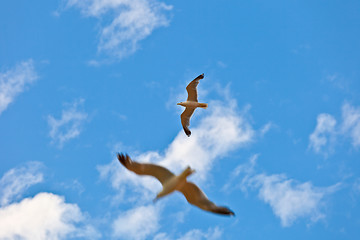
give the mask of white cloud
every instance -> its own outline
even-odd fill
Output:
[[[312,148],[316,153],[320,153],[326,156],[334,151],[334,145],[337,138],[341,136],[349,138],[352,140],[352,145],[356,148],[360,146],[360,107],[354,107],[348,103],[344,103],[342,107],[342,118],[337,127],[336,124],[336,120],[332,115],[324,113],[318,115],[317,120],[317,125],[314,131],[309,138],[309,148]]]
[[[24,61],[18,64],[12,69],[9,70],[2,73],[0,71],[0,115],[8,106],[8,105],[14,101],[15,97],[25,90],[27,86],[35,81],[38,77],[35,71],[33,62],[30,58],[30,60]]]
[[[137,240],[146,239],[150,235],[154,234],[159,228],[159,221],[160,215],[159,217],[160,210],[154,205],[149,205],[147,206],[142,206],[132,209],[131,209],[126,212],[119,215],[112,225],[113,233],[114,236],[123,239],[132,239]]]
[[[338,189],[339,184],[321,188],[313,186],[311,182],[302,183],[293,179],[290,179],[283,174],[276,174],[268,175],[263,173],[257,174],[254,169],[256,161],[257,155],[251,158],[251,162],[243,165],[239,165],[232,175],[238,176],[243,175],[240,186],[243,191],[245,191],[249,188],[258,190],[258,196],[261,200],[270,205],[275,215],[280,218],[282,226],[287,227],[293,224],[293,222],[299,218],[310,218],[311,221],[315,222],[326,216],[320,209],[324,206],[325,197]]]
[[[156,204],[156,205],[151,204],[151,205],[142,206],[138,206],[120,214],[115,220],[112,225],[113,237],[121,239],[130,239],[137,240],[150,239],[151,237],[155,240],[169,240],[173,239],[182,240],[196,240],[207,239],[212,240],[221,239],[222,234],[222,230],[217,227],[213,228],[210,228],[206,231],[202,231],[198,229],[193,229],[183,234],[177,238],[170,236],[166,233],[157,231],[160,229],[160,214],[162,209],[161,205]]]
[[[163,232],[156,234],[153,239],[154,240],[171,240],[171,238],[169,238],[167,234]]]
[[[162,232],[155,235],[154,240],[170,240],[174,239],[179,240],[200,240],[204,239],[209,240],[223,239],[222,236],[223,231],[218,227],[213,227],[215,228],[210,228],[206,231],[203,231],[199,229],[193,229],[183,234],[179,237],[178,238],[174,238],[169,236],[165,233]]]
[[[66,237],[83,237],[87,239],[94,239],[99,237],[99,235],[94,228],[89,225],[81,227],[74,225],[83,221],[84,221],[84,217],[79,208],[76,204],[71,204],[65,203],[64,198],[54,194],[48,193],[40,193],[32,198],[26,198],[18,203],[14,203],[0,209],[0,239],[13,239],[36,240],[52,240],[63,239]]]
[[[314,131],[310,136],[309,139],[310,143],[309,144],[309,148],[311,148],[317,153],[323,153],[325,156],[333,151],[333,145],[335,141],[336,135],[335,129],[336,121],[334,117],[329,114],[328,114],[322,113],[324,114],[319,114],[317,118],[317,123],[316,127]],[[325,149],[326,145],[328,147]]]
[[[342,107],[342,116],[343,120],[342,127],[342,132],[345,134],[349,134],[352,139],[352,144],[355,148],[360,146],[360,107],[356,108],[347,103],[345,103]]]
[[[205,180],[209,171],[211,170],[214,162],[225,156],[231,151],[237,148],[246,146],[254,140],[255,133],[246,116],[247,112],[238,112],[235,101],[223,102],[217,102],[213,101],[208,104],[212,106],[206,111],[210,111],[199,122],[198,126],[195,125],[192,129],[192,134],[189,139],[181,129],[178,134],[163,153],[155,151],[151,151],[139,154],[129,155],[135,160],[141,162],[152,162],[167,167],[176,174],[180,173],[188,165],[195,169],[196,173],[192,177],[198,182]],[[151,177],[140,177],[122,167],[115,158],[110,164],[102,166],[97,166],[102,178],[109,178],[114,188],[119,190],[125,188],[125,186],[131,186],[132,192],[140,192],[146,199],[155,197],[154,193],[161,191],[161,184],[155,179]]]
[[[201,239],[211,240],[222,239],[222,231],[217,227],[213,228],[209,228],[207,232],[204,232],[198,229],[194,229],[189,231],[179,238],[176,240],[203,240]]]
[[[65,202],[63,197],[50,193],[38,193],[36,196],[23,199],[19,202],[13,202],[22,196],[24,191],[33,185],[43,181],[43,175],[40,170],[42,164],[35,162],[30,162],[19,168],[15,168],[10,170],[4,174],[0,181],[0,198],[1,202],[0,213],[0,239],[48,240],[53,240],[62,239],[66,237],[73,237],[91,239],[95,239],[101,236],[91,225],[85,223],[87,220],[76,204],[69,204]]]
[[[81,131],[83,122],[87,119],[88,115],[84,112],[78,109],[79,107],[83,105],[84,99],[79,99],[81,100],[76,101],[70,105],[70,107],[62,111],[61,118],[57,120],[53,116],[49,115],[48,118],[48,123],[50,127],[50,131],[49,134],[52,139],[52,143],[59,144],[57,145],[61,148],[65,142],[78,136],[79,136]]]
[[[41,164],[37,162],[31,162],[22,167],[18,168],[14,168],[5,173],[0,180],[0,206],[6,205],[15,199],[19,198],[23,192],[31,186],[38,183],[43,181],[43,175],[40,171]]]
[[[304,217],[310,217],[312,221],[316,221],[325,216],[321,213],[319,209],[321,204],[321,201],[330,188],[316,188],[309,182],[301,183],[292,179],[288,179],[285,175],[280,175],[276,174],[270,175],[260,174],[251,179],[259,188],[259,198],[271,206],[275,215],[279,217],[283,226],[290,226],[297,218]]]
[[[100,41],[98,46],[98,50],[114,56],[118,58],[122,58],[135,52],[139,47],[138,42],[149,36],[156,28],[169,25],[169,21],[165,13],[167,11],[172,9],[172,6],[166,4],[155,0],[66,0],[66,7],[78,7],[84,15],[88,17],[94,17],[104,21],[109,20],[100,30]]]

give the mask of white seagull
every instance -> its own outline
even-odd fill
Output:
[[[139,175],[149,175],[154,177],[158,179],[161,183],[163,187],[162,191],[158,193],[154,201],[171,193],[176,190],[181,192],[185,197],[189,203],[198,207],[206,211],[209,211],[217,214],[228,215],[235,215],[233,211],[226,207],[216,205],[208,199],[198,186],[191,182],[188,182],[186,178],[188,176],[195,172],[195,171],[188,166],[180,175],[175,175],[167,169],[161,166],[155,164],[145,163],[139,163],[131,160],[131,159],[126,153],[126,155],[118,153],[117,157],[121,164],[129,170]]]
[[[196,108],[198,107],[206,109],[209,105],[205,103],[199,103],[197,97],[197,86],[199,83],[200,79],[204,79],[204,74],[201,74],[192,81],[190,82],[186,88],[188,95],[187,101],[178,103],[176,104],[179,105],[186,107],[184,111],[181,115],[181,122],[184,130],[187,136],[190,137],[191,133],[191,132],[188,127],[190,126],[190,119]]]

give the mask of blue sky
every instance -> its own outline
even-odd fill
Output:
[[[86,0],[30,1],[0,1],[0,126],[0,239],[151,239],[162,240],[183,239],[336,239],[357,239],[360,233],[360,79],[360,1],[234,1]],[[230,207],[237,215],[233,218],[218,216],[189,205],[181,194],[175,193],[155,203],[151,201],[161,189],[161,184],[149,177],[140,177],[127,171],[116,160],[116,152],[126,152],[136,161],[158,163],[179,174],[188,164],[197,171],[189,179],[199,185],[213,202]],[[192,137],[188,138],[183,132],[179,116],[183,109],[175,104],[186,99],[185,85],[201,73],[205,74],[198,87],[199,101],[209,103],[208,110],[198,109],[191,120]]]

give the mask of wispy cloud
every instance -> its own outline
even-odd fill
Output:
[[[355,148],[360,146],[360,107],[354,107],[347,103],[345,103],[342,107],[342,113],[343,123],[341,129],[342,133],[347,134],[349,134],[352,140],[352,144]]]
[[[0,180],[0,207],[8,204],[12,201],[20,197],[26,189],[35,184],[39,183],[43,181],[43,175],[40,171],[40,167],[43,166],[38,162],[31,162],[22,167],[18,168],[14,168],[5,173],[3,177]]]
[[[38,77],[35,71],[33,62],[31,59],[26,61],[21,62],[15,66],[15,67],[4,72],[0,72],[0,115],[8,106],[10,104],[15,100],[16,96],[25,90],[27,86],[35,81]]]
[[[153,234],[159,229],[160,225],[159,226],[160,211],[156,205],[148,205],[146,206],[142,206],[131,209],[119,215],[115,220],[112,225],[113,232],[113,236],[118,238],[125,239],[132,239],[136,240],[147,239],[148,236]]]
[[[73,0],[66,0],[66,8],[74,7],[79,8],[84,16],[97,18],[102,22],[106,22],[100,29],[100,38],[98,48],[99,52],[104,52],[119,59],[134,53],[139,47],[139,42],[149,36],[156,28],[169,25],[169,20],[165,13],[173,8],[171,6],[155,0]]]
[[[267,123],[260,129],[259,134],[262,138],[270,129],[275,127],[277,125],[273,124],[275,123],[269,122]]]
[[[322,114],[318,115],[317,120],[317,124],[315,129],[313,133],[310,135],[309,140],[309,148],[311,148],[317,153],[322,153],[325,155],[332,152],[333,150],[333,146],[335,141],[336,135],[335,129],[336,121],[334,117],[328,114]]]
[[[317,124],[314,132],[310,135],[309,140],[309,148],[314,150],[314,152],[323,154],[327,156],[334,151],[334,146],[339,137],[341,136],[352,139],[352,145],[356,148],[360,146],[360,107],[355,107],[348,103],[344,103],[342,107],[342,118],[338,125],[335,117],[329,114],[325,113],[319,114],[317,118]]]
[[[241,177],[240,183],[238,186],[244,191],[250,189],[258,191],[258,196],[261,200],[270,205],[275,215],[280,218],[282,226],[287,227],[293,224],[296,219],[303,218],[309,218],[313,223],[326,216],[321,210],[325,203],[325,197],[338,189],[339,183],[328,187],[314,187],[311,182],[302,183],[296,180],[288,178],[285,174],[274,174],[270,175],[263,173],[257,173],[255,169],[256,160],[259,155],[254,155],[248,163],[238,166],[232,174],[232,183]],[[228,184],[229,189],[230,184]]]
[[[360,193],[360,178],[357,178],[354,182],[352,188],[355,193],[358,194]]]
[[[71,139],[75,138],[80,135],[84,121],[87,119],[88,115],[83,111],[78,109],[83,106],[84,100],[80,99],[81,100],[74,101],[69,107],[62,111],[61,119],[55,119],[53,116],[49,115],[47,120],[50,127],[50,130],[49,134],[52,139],[52,143],[57,144],[61,148],[63,144]]]
[[[328,74],[324,77],[323,82],[325,82],[327,84],[329,83],[334,87],[340,90],[347,92],[351,89],[351,83],[349,80],[337,73],[331,73],[333,74]]]

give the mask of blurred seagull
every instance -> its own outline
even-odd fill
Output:
[[[205,103],[199,103],[197,97],[197,86],[199,83],[200,79],[204,79],[204,74],[201,74],[192,81],[190,82],[186,88],[188,95],[187,101],[178,103],[176,104],[179,105],[186,107],[184,111],[181,115],[181,122],[184,130],[187,136],[190,137],[191,133],[191,132],[188,127],[190,126],[190,119],[196,108],[198,107],[206,109],[209,105]]]
[[[208,199],[198,186],[191,182],[188,182],[186,178],[190,175],[196,171],[188,167],[179,175],[175,175],[167,169],[161,166],[153,164],[147,163],[139,163],[131,160],[131,159],[126,153],[126,155],[118,153],[117,157],[121,164],[129,170],[139,175],[149,175],[154,177],[158,179],[161,183],[163,187],[162,191],[158,193],[154,201],[171,193],[176,190],[181,192],[185,197],[189,203],[198,207],[206,211],[209,211],[217,214],[228,215],[235,215],[233,211],[226,207],[216,205]]]

